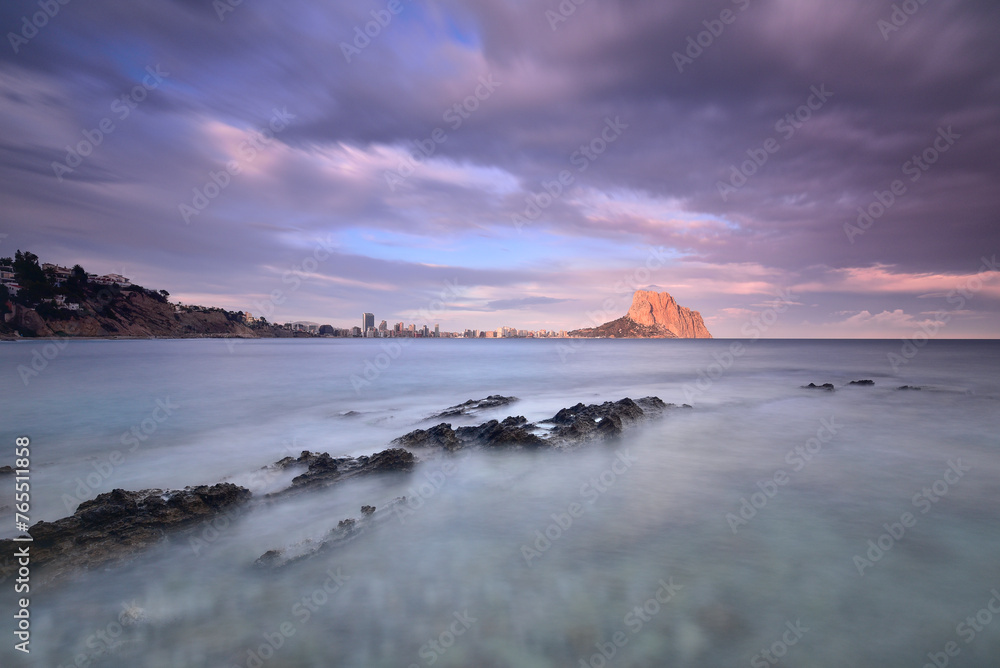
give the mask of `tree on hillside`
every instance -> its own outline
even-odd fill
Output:
[[[34,254],[26,251],[24,252],[17,250],[12,264],[16,279],[23,285],[34,282],[45,282],[46,278],[44,273],[38,263],[38,257]]]
[[[13,270],[17,281],[22,288],[17,300],[29,303],[36,303],[42,299],[54,297],[55,293],[54,285],[50,282],[39,265],[37,256],[31,252],[17,250],[13,262]]]
[[[69,276],[65,281],[63,285],[64,291],[67,296],[79,300],[85,299],[85,292],[88,282],[87,274],[81,266],[78,264],[73,267]]]

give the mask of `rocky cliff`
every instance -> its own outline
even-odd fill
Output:
[[[76,311],[52,307],[34,309],[14,304],[12,313],[0,320],[6,320],[0,327],[0,338],[11,338],[17,333],[22,336],[137,337],[238,337],[243,338],[309,336],[305,333],[288,331],[270,325],[249,327],[233,314],[217,308],[209,309],[190,307],[178,310],[164,299],[158,299],[142,289],[88,288],[78,298],[81,307]]]
[[[652,327],[659,327],[674,334],[678,338],[712,338],[703,321],[700,313],[678,305],[672,296],[666,292],[659,293],[639,290],[635,293],[627,317],[637,324]]]
[[[680,306],[669,293],[640,290],[635,292],[632,304],[627,314],[623,317],[596,327],[569,332],[570,336],[587,337],[640,338],[712,338],[699,312]]]

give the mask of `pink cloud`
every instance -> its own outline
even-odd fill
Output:
[[[889,265],[877,265],[870,267],[837,269],[829,271],[824,278],[797,285],[796,290],[807,292],[828,292],[835,291],[865,293],[896,293],[918,295],[929,293],[939,293],[946,294],[954,290],[964,290],[975,293],[981,292],[994,297],[1000,297],[1000,271],[990,268],[990,263],[982,262],[979,271],[961,274],[893,272]]]

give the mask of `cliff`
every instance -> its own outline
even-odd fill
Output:
[[[268,325],[250,327],[232,313],[219,309],[201,309],[189,307],[177,311],[173,305],[141,289],[85,288],[78,297],[80,308],[76,311],[44,305],[46,308],[31,308],[18,304],[13,304],[13,312],[3,319],[8,321],[0,325],[0,338],[11,338],[15,331],[24,336],[135,337],[139,338],[156,337],[170,338],[193,337],[234,337],[247,338],[291,336],[298,334]]]
[[[626,317],[640,325],[661,328],[679,338],[712,338],[705,325],[699,312],[678,305],[671,295],[665,292],[660,293],[639,290],[634,294],[632,305]]]
[[[712,338],[699,312],[680,306],[669,293],[640,290],[635,292],[631,307],[625,316],[593,328],[580,329],[568,333],[572,336],[582,337],[635,338]]]

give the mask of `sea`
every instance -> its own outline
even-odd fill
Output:
[[[250,488],[255,498],[247,507],[167,538],[131,561],[18,594],[13,576],[0,586],[0,665],[45,667],[477,667],[561,668],[750,666],[996,668],[1000,663],[1000,341],[788,340],[331,339],[191,340],[28,340],[0,344],[0,465],[13,465],[16,438],[30,439],[30,521],[52,521],[71,514],[79,503],[114,489],[174,489],[229,481]],[[306,450],[340,456],[372,455],[453,404],[497,394],[519,398],[507,406],[447,419],[455,427],[518,414],[538,422],[569,406],[656,395],[675,408],[626,429],[621,438],[568,451],[468,450],[449,455],[420,450],[412,472],[358,477],[319,491],[264,501],[300,471],[270,472],[262,467]],[[253,564],[265,551],[306,546],[367,506],[385,507],[401,496],[390,519],[347,544],[275,571]],[[0,537],[15,537],[13,476],[1,476]],[[19,598],[30,598],[30,654],[15,649]]]

